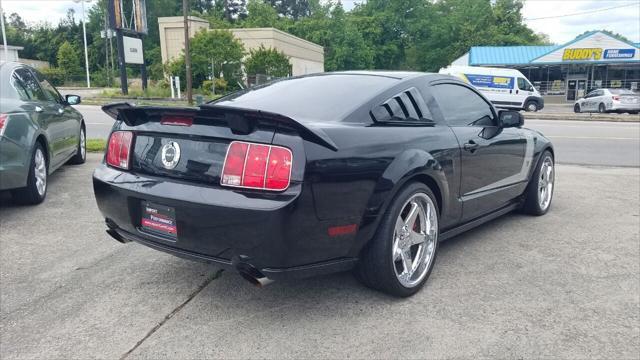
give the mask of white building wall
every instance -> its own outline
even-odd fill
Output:
[[[324,72],[324,51],[323,47],[274,28],[239,28],[237,29],[228,29],[236,38],[242,42],[247,53],[262,46],[266,48],[274,48],[289,57],[292,68],[292,75],[296,76],[320,72]],[[163,64],[180,55],[184,48],[184,24],[182,16],[158,18],[160,34],[160,41]],[[209,24],[206,20],[195,17],[189,17],[190,36],[203,29],[209,29]]]
[[[18,51],[23,49],[22,47],[12,46],[10,44],[7,48],[7,61],[12,62],[17,62],[19,58],[18,53]],[[0,45],[0,60],[4,61],[5,60],[4,45]]]

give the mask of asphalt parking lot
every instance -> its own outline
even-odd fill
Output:
[[[507,358],[639,358],[640,339],[640,169],[559,165],[554,203],[547,216],[535,217],[512,214],[441,244],[435,269],[424,290],[408,300],[394,299],[361,286],[349,273],[297,281],[277,282],[264,289],[255,288],[233,272],[221,272],[211,266],[177,258],[131,243],[123,246],[107,236],[92,194],[91,173],[100,156],[91,153],[85,166],[66,166],[51,176],[48,197],[43,205],[31,207],[14,206],[5,193],[0,198],[0,359],[27,358],[442,358],[462,357]]]

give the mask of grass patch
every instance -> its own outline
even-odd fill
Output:
[[[87,152],[94,152],[99,153],[103,152],[106,148],[106,140],[102,139],[87,139],[86,148]]]

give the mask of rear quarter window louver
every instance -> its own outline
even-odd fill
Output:
[[[420,93],[416,88],[410,88],[390,98],[380,105],[370,111],[370,116],[374,122],[397,121],[405,121],[410,122],[423,121],[426,119],[431,119],[428,110]]]

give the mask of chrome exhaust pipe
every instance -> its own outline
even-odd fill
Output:
[[[247,264],[243,264],[236,266],[239,273],[244,279],[248,281],[255,286],[260,287],[264,287],[274,282],[275,281],[268,278],[258,270],[252,266]]]

